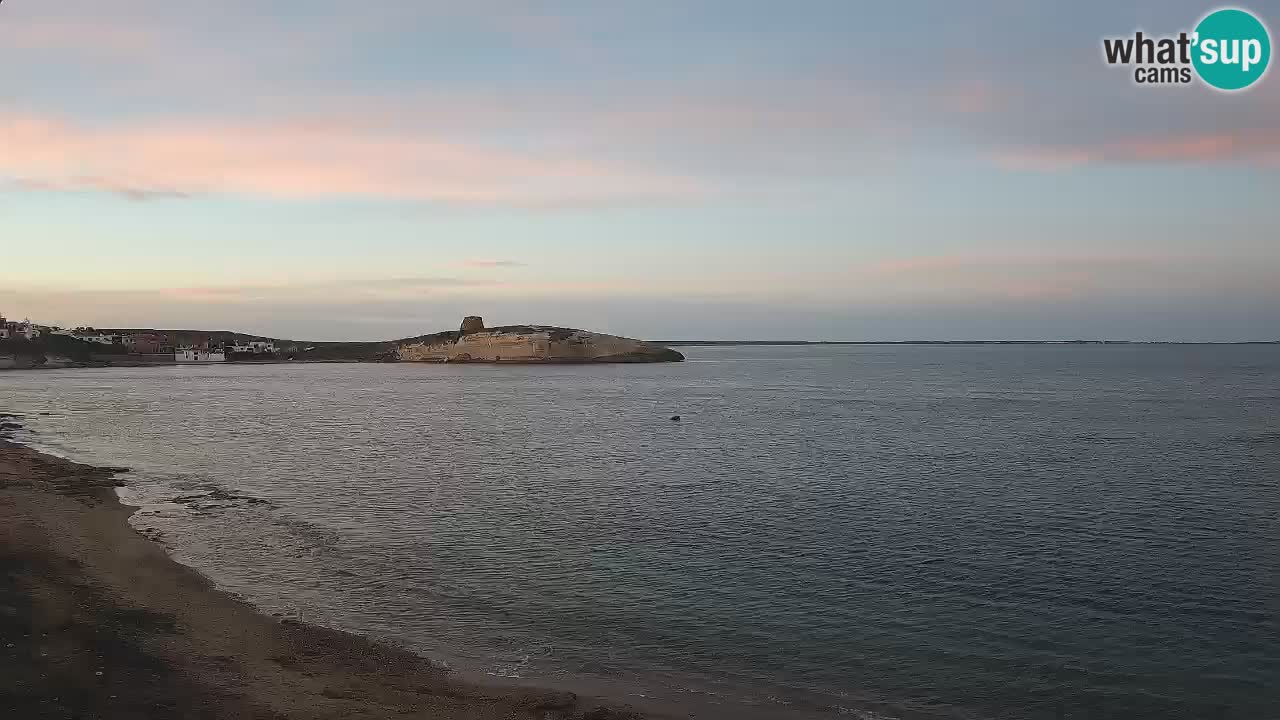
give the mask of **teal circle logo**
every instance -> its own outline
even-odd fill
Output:
[[[1243,89],[1253,84],[1265,74],[1270,58],[1270,39],[1266,27],[1253,15],[1243,10],[1231,8],[1212,12],[1199,22],[1195,30],[1192,62],[1201,79],[1214,88],[1230,91]]]

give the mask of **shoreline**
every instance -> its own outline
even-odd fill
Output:
[[[169,557],[162,547],[136,531],[127,521],[136,508],[122,504],[114,493],[124,469],[88,466],[36,451],[5,438],[22,420],[0,412],[0,672],[0,712],[16,717],[209,718],[333,719],[342,718],[437,718],[561,720],[634,720],[661,717],[568,692],[497,683],[478,683],[443,670],[409,651],[349,633],[262,614],[247,603],[215,588],[209,578]]]

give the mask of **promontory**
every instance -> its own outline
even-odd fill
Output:
[[[458,332],[445,332],[397,341],[395,351],[395,360],[417,362],[538,363],[657,362],[677,362],[685,359],[682,354],[667,347],[624,337],[553,326],[521,325],[486,328],[482,318],[468,315],[463,321]]]

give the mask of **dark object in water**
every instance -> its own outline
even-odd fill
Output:
[[[680,421],[682,416],[678,415],[673,415],[670,419],[670,420],[675,421]]]

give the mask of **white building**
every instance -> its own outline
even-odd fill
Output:
[[[13,339],[22,338],[28,340],[33,340],[41,336],[40,329],[29,320],[17,321],[8,321],[2,316],[0,316],[0,339]]]
[[[226,359],[225,353],[221,350],[214,350],[186,347],[188,348],[178,348],[175,352],[175,361],[179,363],[205,363],[224,362]]]
[[[231,349],[233,353],[254,354],[268,354],[275,353],[277,350],[273,342],[269,341],[249,341],[243,344],[234,344]]]

